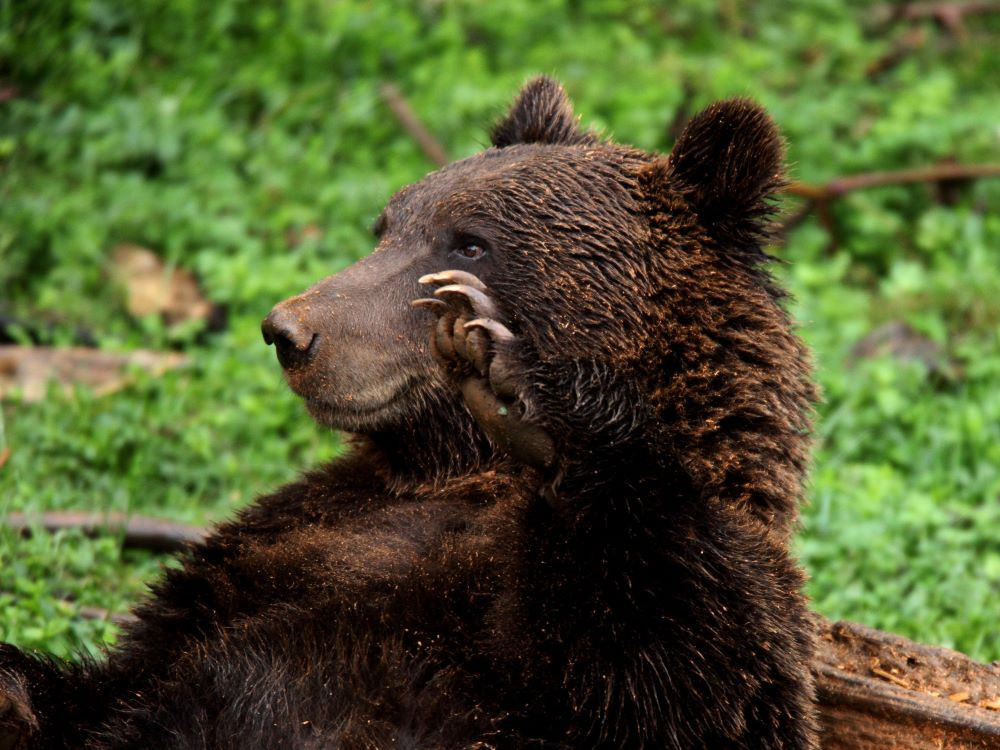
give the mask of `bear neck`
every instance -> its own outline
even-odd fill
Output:
[[[495,449],[462,403],[440,399],[430,407],[392,427],[360,436],[360,441],[381,458],[387,479],[399,492],[409,487],[430,483],[438,484],[456,476],[482,471],[496,461]]]
[[[715,498],[746,509],[770,526],[791,531],[803,496],[804,480],[811,451],[811,416],[819,394],[811,378],[811,364],[805,346],[795,334],[791,322],[769,282],[762,283],[757,271],[696,271],[683,278],[683,262],[674,255],[672,272],[677,283],[667,286],[649,328],[659,334],[644,359],[648,399],[662,424],[666,445],[704,498]]]

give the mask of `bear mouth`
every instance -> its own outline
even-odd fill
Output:
[[[397,382],[381,384],[366,394],[347,394],[341,398],[332,399],[322,396],[306,396],[304,400],[307,410],[315,421],[327,427],[355,432],[363,432],[382,429],[388,424],[395,423],[409,410],[407,406],[418,400],[417,392],[427,379],[411,375]]]

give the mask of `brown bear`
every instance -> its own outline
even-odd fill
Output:
[[[492,147],[397,192],[374,226],[379,245],[370,256],[275,307],[262,326],[292,386],[319,422],[354,434],[348,454],[261,499],[184,556],[181,569],[168,570],[105,660],[66,665],[0,646],[0,748],[707,748],[801,749],[817,747],[810,666],[813,639],[799,572],[786,549],[802,490],[813,388],[805,349],[792,332],[764,252],[772,194],[782,181],[783,143],[767,114],[746,99],[718,103],[693,119],[667,158],[612,143],[580,128],[561,87],[543,77],[529,83],[492,134]]]

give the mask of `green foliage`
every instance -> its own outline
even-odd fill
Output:
[[[65,508],[135,511],[195,522],[215,520],[337,450],[337,439],[311,426],[258,337],[258,322],[275,301],[342,267],[372,248],[368,227],[390,193],[433,168],[379,99],[380,84],[393,80],[454,157],[481,149],[487,127],[527,76],[542,71],[563,79],[585,120],[624,142],[666,150],[671,120],[722,96],[751,95],[767,104],[785,131],[795,178],[813,182],[857,172],[927,165],[950,157],[964,163],[997,161],[1000,108],[993,83],[1000,64],[1000,17],[970,16],[964,41],[927,22],[925,43],[880,72],[871,72],[907,32],[903,25],[876,26],[868,3],[814,0],[787,5],[696,0],[674,3],[554,0],[381,2],[133,0],[0,0],[0,312],[49,325],[53,342],[68,343],[79,325],[94,331],[105,348],[185,346],[193,361],[187,368],[105,398],[53,391],[43,404],[4,403],[9,462],[0,471],[0,512]],[[813,578],[809,589],[821,611],[961,648],[985,659],[999,658],[1000,547],[1000,263],[1000,180],[956,186],[952,202],[940,202],[926,185],[855,192],[833,205],[837,247],[812,219],[792,232],[780,253],[804,334],[814,347],[827,401],[820,407],[818,455],[799,550]],[[70,533],[18,539],[3,531],[0,547],[0,638],[57,652],[93,651],[114,638],[114,627],[78,617],[84,604],[120,611],[137,598],[162,561],[123,551],[114,535],[88,540]],[[137,242],[198,273],[210,298],[228,307],[230,327],[220,335],[169,331],[156,320],[132,321],[107,273],[110,251],[120,242]],[[940,347],[943,368],[887,357],[851,363],[851,347],[880,324],[902,320]]]

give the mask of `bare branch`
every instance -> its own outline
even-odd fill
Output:
[[[50,532],[66,529],[79,529],[88,536],[95,536],[102,532],[123,533],[123,543],[125,547],[137,548],[163,552],[179,551],[203,542],[207,532],[200,527],[141,516],[128,516],[122,513],[101,513],[73,511],[53,511],[36,514],[15,512],[7,515],[4,525],[24,535],[30,535],[33,528],[38,527]]]
[[[890,185],[1000,177],[1000,164],[975,165],[941,164],[936,166],[891,171],[866,173],[834,179],[824,185],[817,186],[799,182],[792,182],[785,189],[786,193],[814,201],[828,201],[852,191]]]
[[[380,94],[383,100],[406,131],[415,141],[430,161],[439,167],[447,164],[450,160],[445,149],[424,125],[405,99],[397,86],[390,82],[386,82],[380,88]]]
[[[895,40],[891,48],[884,54],[869,64],[866,68],[866,74],[871,78],[879,76],[898,65],[914,51],[924,46],[928,40],[928,35],[925,28],[921,26],[914,26]]]
[[[777,235],[782,236],[800,223],[810,213],[815,212],[820,223],[830,237],[830,249],[834,248],[837,242],[836,229],[830,205],[833,200],[853,191],[887,186],[928,182],[941,186],[978,178],[1000,177],[1000,164],[970,165],[943,163],[934,166],[900,170],[866,173],[837,178],[822,185],[813,185],[801,182],[791,182],[783,189],[786,194],[806,199],[806,205],[788,216],[777,230]]]
[[[964,37],[964,18],[968,16],[1000,12],[1000,3],[995,0],[974,0],[963,2],[917,2],[877,6],[873,11],[873,16],[881,23],[890,23],[896,21],[913,22],[928,19],[932,19],[956,37]]]
[[[79,614],[83,619],[107,621],[119,626],[126,625],[138,620],[132,613],[114,613],[99,607],[84,606],[79,608]]]

